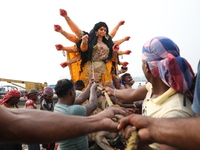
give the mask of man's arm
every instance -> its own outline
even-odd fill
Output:
[[[83,105],[85,106],[87,111],[86,114],[87,116],[91,115],[93,111],[97,108],[98,104],[97,99],[97,94],[96,90],[97,86],[97,83],[93,83],[90,89],[90,91],[89,104]]]
[[[124,103],[132,103],[135,102],[133,101],[144,100],[145,97],[147,92],[146,86],[145,85],[143,86],[138,87],[140,88],[134,89],[119,89],[121,90],[114,89],[107,87],[106,86],[105,91],[109,94],[107,95],[114,96],[119,99]]]
[[[155,142],[168,145],[184,150],[188,150],[199,149],[200,145],[200,130],[199,126],[200,122],[200,117],[186,118],[156,118],[148,117],[140,115],[132,115],[130,116],[122,119],[118,128],[119,129],[125,128],[128,124],[134,125],[138,130],[138,134],[140,139],[142,143],[150,143]],[[130,134],[133,130],[133,127],[131,131],[130,128],[125,130],[130,132],[124,132],[125,138],[129,138]]]
[[[90,93],[90,89],[94,81],[95,80],[91,79],[85,90],[84,89],[83,93],[80,94],[75,100],[75,104],[81,104],[87,100],[88,98],[89,100]]]
[[[115,114],[125,114],[125,112],[122,108],[116,107],[110,107],[98,114],[88,117],[77,116],[61,114],[59,113],[46,111],[26,109],[20,109],[14,110],[0,107],[0,141],[3,142],[15,142],[31,144],[46,143],[64,140],[75,137],[87,134],[91,132],[95,132],[103,130],[108,131],[117,131],[117,123],[113,122],[111,118],[115,117]]]

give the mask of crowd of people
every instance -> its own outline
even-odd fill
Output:
[[[55,26],[55,29],[77,45],[70,47],[80,59],[75,60],[80,65],[79,79],[74,82],[75,78],[58,80],[54,90],[59,100],[56,104],[52,100],[54,93],[52,88],[46,87],[39,96],[39,91],[32,89],[27,93],[27,100],[24,106],[25,109],[19,109],[18,104],[21,95],[19,91],[15,90],[11,90],[5,95],[0,103],[0,149],[18,150],[22,149],[21,143],[27,143],[29,150],[40,150],[40,143],[45,150],[65,150],[69,149],[80,150],[85,150],[89,148],[87,134],[101,131],[120,132],[123,138],[128,141],[131,137],[133,132],[137,132],[139,141],[136,146],[138,150],[158,150],[199,149],[200,145],[199,139],[200,109],[200,96],[199,92],[200,74],[200,60],[196,77],[189,62],[184,58],[180,56],[180,51],[178,45],[168,37],[160,36],[154,37],[146,42],[143,46],[142,53],[142,69],[147,81],[145,85],[141,85],[136,89],[132,88],[134,81],[129,73],[125,73],[119,77],[118,68],[116,64],[120,64],[118,57],[119,46],[126,38],[121,41],[113,41],[112,39],[123,22],[120,22],[109,34],[108,27],[104,22],[97,23],[92,30],[88,33],[79,29],[75,23],[69,17],[66,11],[61,9],[60,13],[66,20],[75,35],[64,32],[60,26]],[[108,95],[113,104],[95,115],[91,115],[97,108],[99,95]],[[40,96],[40,110],[37,109],[36,102]],[[62,46],[57,44],[57,49],[68,51]],[[63,66],[73,65],[68,62]],[[133,108],[131,114],[129,108]],[[83,103],[88,100],[87,104]],[[194,85],[195,80],[195,89]]]

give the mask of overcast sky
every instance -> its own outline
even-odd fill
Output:
[[[0,39],[1,37],[0,48],[1,53],[0,58],[1,69],[0,72],[0,78],[2,78],[38,82],[46,82],[49,84],[55,84],[58,79],[65,78],[70,78],[69,71],[67,67],[63,69],[59,64],[67,59],[62,54],[62,52],[56,50],[55,44],[62,44],[65,46],[73,46],[74,44],[70,42],[60,34],[54,31],[54,24],[58,24],[62,26],[65,31],[72,33],[64,19],[59,13],[59,9],[61,8],[66,10],[71,18],[82,30],[90,31],[96,22],[105,21],[111,30],[120,20],[125,20],[125,24],[120,28],[113,40],[121,39],[126,36],[130,36],[131,37],[129,41],[123,43],[120,48],[122,50],[130,50],[133,52],[128,56],[124,56],[122,61],[129,61],[128,72],[134,76],[142,76],[143,74],[141,67],[141,52],[143,44],[148,40],[156,36],[166,36],[172,39],[179,47],[181,52],[181,56],[187,59],[192,66],[195,72],[196,72],[200,54],[199,46],[200,40],[200,0],[111,0],[102,0],[100,1],[92,0],[9,0],[1,0],[0,5]]]

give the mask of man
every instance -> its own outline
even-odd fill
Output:
[[[0,101],[0,105],[1,105],[8,108],[19,108],[18,105],[18,104],[20,100],[21,95],[20,91],[16,90],[10,90],[3,98],[1,102]]]
[[[0,103],[1,106],[6,107],[12,109],[18,109],[19,107],[18,108],[18,103],[20,100],[21,95],[20,91],[16,90],[10,90],[3,98],[1,102]],[[22,150],[22,144],[18,143],[0,143],[0,150]],[[17,128],[16,130],[18,130]]]
[[[35,109],[37,109],[36,101],[38,100],[38,91],[35,89],[31,89],[26,95],[28,99],[27,100],[25,104],[24,103],[24,108]]]
[[[26,95],[28,99],[27,100],[25,104],[24,103],[24,108],[29,109],[37,109],[36,101],[38,100],[38,91],[36,89],[32,89],[26,94],[28,95]],[[40,145],[38,144],[33,145],[35,144],[31,145],[28,145],[28,149],[31,150],[40,150]]]
[[[131,89],[133,84],[136,82],[134,81],[129,73],[126,73],[122,75],[121,78],[121,84],[120,89]]]
[[[143,47],[142,56],[142,68],[145,76],[148,82],[145,86],[141,86],[135,90],[131,89],[119,90],[114,90],[110,88],[106,88],[107,94],[115,96],[121,100],[122,99],[124,103],[132,103],[135,101],[144,99],[142,107],[142,115],[149,116],[156,118],[170,118],[191,117],[195,115],[191,109],[191,103],[189,99],[183,94],[191,88],[194,75],[193,71],[189,63],[184,58],[180,57],[179,50],[178,46],[170,39],[166,37],[155,37],[145,43]],[[142,148],[157,149],[172,149],[174,148],[163,144],[154,143],[150,145]]]
[[[159,119],[148,117],[135,115],[131,115],[130,117],[124,118],[120,121],[120,126],[119,124],[118,129],[123,129],[122,132],[124,137],[128,139],[129,138],[131,133],[137,128],[138,132],[138,134],[142,143],[148,143],[157,142],[162,143],[173,146],[180,149],[190,150],[194,150],[199,149],[200,145],[199,139],[200,131],[199,127],[200,121],[200,117],[187,118]],[[200,62],[199,60],[198,69],[195,86],[194,101],[192,105],[193,110],[197,114],[199,114],[197,109],[195,108],[200,108],[199,100],[200,102],[199,92],[200,78]],[[132,127],[133,124],[136,127]]]
[[[53,88],[49,87],[46,87],[42,92],[42,94],[40,98],[40,109],[42,110],[49,111],[53,111],[54,109],[54,104],[55,106],[53,99],[54,93]],[[47,150],[54,150],[55,144],[55,142],[52,143],[42,144],[42,147],[46,149]]]
[[[83,94],[83,90],[85,87],[84,82],[81,80],[77,80],[75,83],[76,97],[78,97],[82,92]]]
[[[52,111],[54,110],[54,103],[53,99],[54,93],[53,88],[49,87],[46,87],[42,92],[42,94],[40,98],[40,105],[41,103],[40,108],[41,110]]]
[[[194,98],[192,106],[193,111],[195,112],[196,116],[199,116],[200,114],[200,91],[199,93],[200,89],[200,62],[199,60],[197,71],[198,69],[197,73],[195,87]]]
[[[74,104],[76,95],[74,84],[73,82],[67,79],[63,79],[58,81],[55,87],[55,91],[58,97],[58,102],[55,106],[54,108],[54,112],[71,115],[85,116],[89,116],[97,107],[98,103],[97,102],[97,96],[96,92],[97,84],[95,83],[93,83],[90,89],[90,92],[89,103],[83,106]],[[87,135],[86,135],[67,140],[61,141],[58,142],[58,149],[61,150],[70,150],[74,149],[78,150],[79,149],[81,150],[88,149],[88,142]],[[79,126],[78,123],[77,126]]]

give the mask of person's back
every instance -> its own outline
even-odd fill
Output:
[[[83,136],[67,140],[61,141],[59,141],[59,149],[57,150],[81,150],[88,149],[88,142],[87,135],[85,135]],[[57,103],[54,108],[54,112],[56,112],[64,114],[71,115],[86,116],[86,107],[79,105],[68,105]]]
[[[75,97],[76,95],[74,86],[73,82],[67,79],[63,79],[58,81],[55,88],[55,91],[58,97],[58,102],[55,106],[54,108],[54,112],[56,112],[69,115],[86,116],[90,115],[96,108],[97,106],[97,102],[96,87],[97,85],[95,84],[94,83],[90,89],[90,92],[91,94],[89,99],[90,103],[88,104],[83,106],[79,105],[75,105]],[[81,150],[88,149],[88,140],[87,135],[85,135],[79,137],[67,140],[61,141],[58,142],[58,150],[73,150],[71,149]]]

